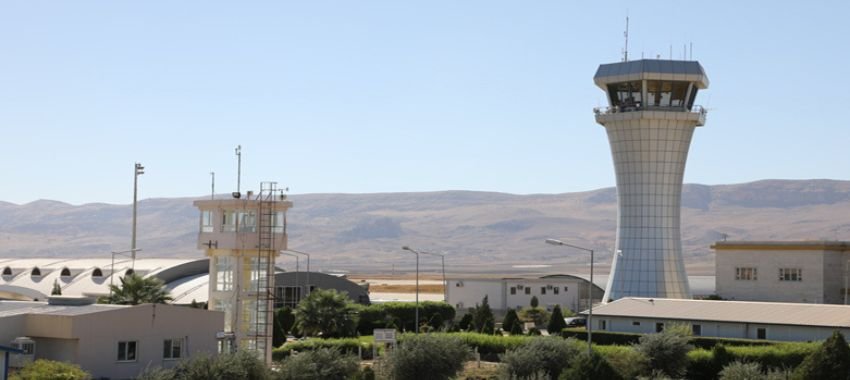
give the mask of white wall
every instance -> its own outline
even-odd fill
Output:
[[[556,304],[578,312],[586,297],[586,287],[582,286],[583,281],[575,279],[553,278],[551,279],[520,279],[468,280],[448,280],[448,303],[456,308],[459,303],[463,304],[457,312],[464,312],[468,308],[480,304],[484,296],[488,295],[488,301],[492,309],[502,311],[508,308],[528,307],[532,297],[538,297],[539,306],[551,309]],[[510,288],[516,288],[516,294],[510,294]],[[546,294],[541,294],[541,288],[546,288]],[[553,292],[556,286],[559,290],[557,295]],[[529,295],[524,291],[529,288]],[[522,284],[522,289],[517,288]]]
[[[721,297],[732,300],[755,301],[791,302],[800,303],[824,303],[824,251],[784,251],[774,250],[768,251],[746,250],[716,250],[716,291]],[[779,281],[779,268],[802,268],[803,281]],[[753,267],[758,269],[758,280],[736,280],[736,267]]]
[[[504,284],[502,280],[454,280],[447,280],[448,284],[447,288],[448,292],[448,303],[457,308],[459,313],[463,313],[469,308],[481,303],[482,299],[488,295],[488,302],[491,308],[497,310],[501,310],[505,309],[504,293]]]
[[[643,318],[594,316],[593,328],[599,330],[602,320],[606,321],[607,327],[606,331],[644,334],[656,332],[656,323],[664,323],[666,328],[674,324],[700,325],[702,330],[701,336],[741,339],[757,339],[758,328],[766,328],[766,339],[782,341],[815,341],[827,339],[835,329],[825,327],[757,324],[743,323],[732,323],[705,321],[689,321]],[[850,329],[841,329],[842,334],[846,337],[850,336]]]

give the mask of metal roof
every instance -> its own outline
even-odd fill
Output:
[[[594,307],[594,316],[605,316],[697,321],[783,325],[814,326],[837,328],[850,328],[850,306],[840,305],[761,302],[729,301],[694,300],[686,299],[634,298],[628,297]]]
[[[649,59],[637,60],[600,65],[594,77],[594,82],[601,87],[606,83],[614,83],[635,80],[667,80],[695,82],[698,87],[702,89],[707,88],[709,84],[708,78],[702,66],[696,61],[684,61]]]

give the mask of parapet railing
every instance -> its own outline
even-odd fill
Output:
[[[644,105],[637,103],[638,104],[623,105],[604,107],[595,107],[593,111],[595,115],[603,115],[627,112],[646,111],[660,111],[683,112],[697,113],[703,115],[707,114],[707,110],[703,107],[699,105],[694,105],[690,110],[683,106],[658,106]]]

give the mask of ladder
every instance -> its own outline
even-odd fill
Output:
[[[274,279],[275,271],[275,258],[278,248],[275,239],[275,232],[278,228],[276,215],[277,187],[277,182],[261,182],[260,191],[256,198],[258,202],[258,219],[257,224],[258,232],[257,269],[258,275],[256,293],[256,310],[254,334],[258,355],[267,363],[270,359],[270,348],[273,336]]]

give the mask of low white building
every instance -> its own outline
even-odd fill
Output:
[[[757,302],[636,298],[623,298],[593,308],[593,329],[598,330],[632,333],[656,333],[673,324],[682,324],[690,326],[694,336],[702,336],[745,339],[761,339],[785,341],[813,341],[827,339],[836,329],[846,336],[850,333],[850,306],[838,305]]]
[[[532,297],[537,297],[540,306],[550,310],[557,304],[575,311],[582,310],[588,306],[588,281],[580,277],[569,275],[552,275],[539,278],[468,279],[447,279],[447,302],[461,312],[479,304],[486,295],[490,306],[495,311],[505,312],[508,308],[520,308],[529,306]],[[593,285],[593,296],[594,302],[599,302],[605,292],[600,286]]]
[[[716,292],[722,298],[732,300],[810,303],[844,304],[847,300],[845,295],[848,281],[848,264],[850,264],[850,242],[842,241],[721,241],[714,244],[716,268]]]
[[[146,304],[134,306],[91,304],[67,297],[54,297],[48,302],[0,301],[0,342],[11,342],[23,339],[34,342],[25,352],[34,359],[47,359],[78,364],[95,378],[125,379],[134,378],[147,368],[162,367],[171,367],[180,359],[203,353],[214,354],[218,352],[217,333],[223,330],[224,316],[221,312],[162,304]]]

